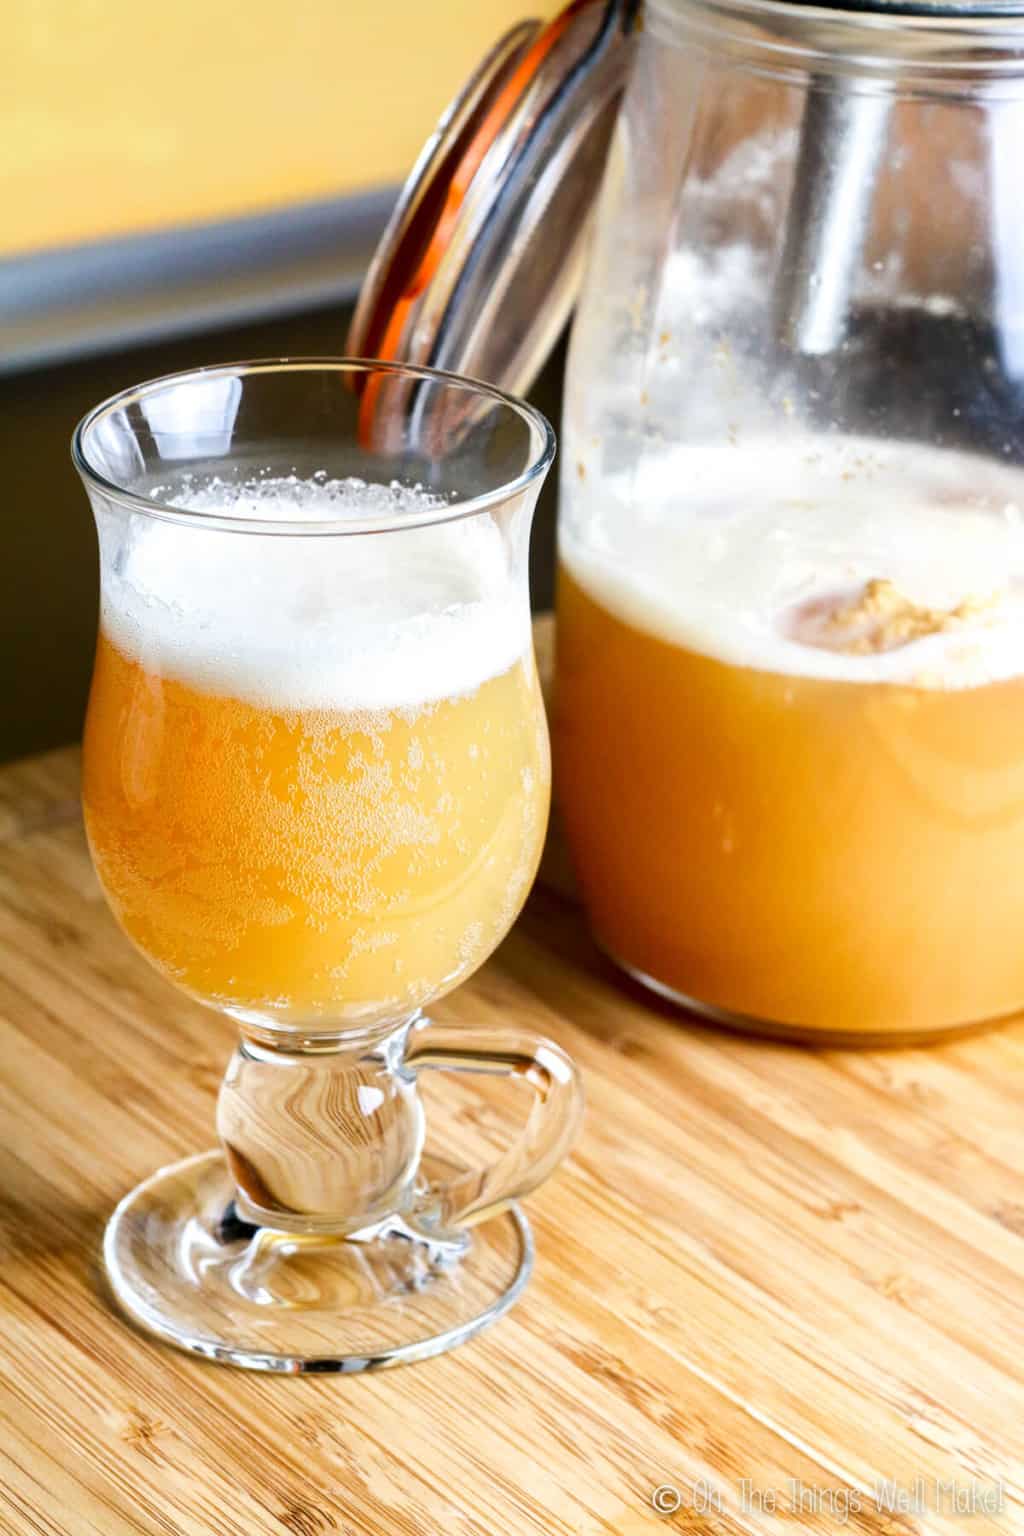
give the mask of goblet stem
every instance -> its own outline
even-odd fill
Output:
[[[227,1069],[218,1100],[217,1127],[237,1191],[236,1212],[243,1222],[282,1233],[343,1237],[369,1231],[409,1205],[423,1143],[423,1114],[412,1075],[400,1069],[410,1019],[383,1029],[329,1037],[299,1037],[278,1043],[244,1033]]]

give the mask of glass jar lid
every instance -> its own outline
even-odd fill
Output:
[[[527,388],[544,362],[573,305],[580,278],[588,216],[595,200],[623,87],[638,0],[574,0],[550,22],[523,21],[499,41],[453,101],[421,155],[401,195],[366,278],[348,336],[348,353],[426,365],[479,377],[518,394]]]

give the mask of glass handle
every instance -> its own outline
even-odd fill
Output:
[[[574,1063],[561,1048],[545,1038],[521,1030],[438,1026],[426,1018],[411,1030],[402,1065],[416,1073],[427,1069],[515,1077],[528,1081],[535,1095],[526,1123],[517,1139],[488,1167],[463,1171],[428,1187],[412,1216],[438,1236],[488,1220],[544,1182],[567,1153],[581,1124],[583,1108],[583,1085]]]

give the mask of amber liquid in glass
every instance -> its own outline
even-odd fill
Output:
[[[346,1021],[410,1012],[475,970],[508,929],[536,872],[546,819],[549,779],[547,734],[532,653],[464,695],[385,710],[285,709],[223,694],[149,670],[101,632],[85,737],[84,796],[86,823],[97,871],[117,917],[145,954],[188,991],[223,1008],[293,1022]]]

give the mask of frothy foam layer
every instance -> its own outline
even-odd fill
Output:
[[[292,537],[215,531],[138,517],[117,556],[104,559],[101,623],[112,642],[147,669],[203,689],[283,709],[384,710],[415,707],[467,693],[510,667],[527,649],[529,616],[498,527],[484,513],[457,522],[369,535]],[[441,503],[424,492],[357,481],[298,480],[290,478],[238,487],[215,482],[159,499],[175,507],[268,520],[323,520],[412,511]]]
[[[561,558],[574,579],[596,600],[633,626],[728,663],[786,674],[852,681],[889,681],[934,688],[963,688],[1024,673],[1024,473],[974,456],[864,439],[807,438],[781,443],[767,439],[723,447],[685,446],[645,460],[635,475],[602,479],[595,469],[577,486],[560,535]]]

